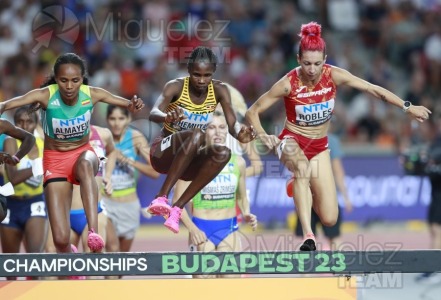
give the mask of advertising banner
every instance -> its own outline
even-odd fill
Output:
[[[343,217],[348,221],[364,222],[377,221],[401,221],[418,219],[422,220],[426,219],[427,207],[430,202],[430,192],[431,188],[429,180],[425,177],[405,175],[397,156],[374,156],[372,157],[344,157],[343,162],[346,173],[346,183],[349,195],[353,205],[353,211]],[[269,157],[264,160],[264,172],[258,177],[247,178],[247,188],[252,212],[258,216],[259,221],[263,223],[274,222],[285,222],[287,215],[295,209],[293,199],[286,196],[286,181],[290,178],[290,174],[275,157]],[[158,191],[165,177],[161,176],[158,180],[153,180],[143,177],[140,181],[138,192],[143,206],[148,205]],[[150,220],[141,220],[145,222],[160,222],[160,218],[154,218]],[[343,206],[343,202],[339,194],[339,201]]]

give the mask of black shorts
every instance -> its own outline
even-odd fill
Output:
[[[324,235],[328,238],[335,238],[341,235],[340,229],[342,221],[341,211],[341,207],[339,207],[338,214],[338,216],[336,224],[332,226],[322,226],[323,231]],[[312,208],[311,219],[311,227],[314,234],[316,234],[317,226],[317,224],[320,224],[320,218]],[[301,237],[303,237],[302,227],[300,223],[299,218],[297,218],[297,220],[295,230],[295,235]]]
[[[25,229],[26,224],[29,219],[34,217],[47,218],[47,213],[45,204],[45,200],[43,194],[35,196],[25,199],[27,200],[20,199],[13,196],[7,197],[7,209],[6,218],[1,222],[1,226],[13,227],[18,229],[22,231]]]
[[[441,224],[441,194],[433,194],[432,197],[428,210],[428,216],[427,216],[429,225],[430,224]]]

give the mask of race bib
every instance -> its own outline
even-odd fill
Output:
[[[76,138],[81,137],[85,135],[89,128],[91,115],[90,111],[87,111],[86,113],[80,116],[74,118],[68,119],[64,119],[52,118],[52,125],[54,134],[57,139],[65,139]]]
[[[296,105],[295,109],[296,113],[296,124],[303,126],[314,126],[322,124],[328,121],[332,117],[332,113],[334,109],[335,102],[334,98],[325,102],[301,105]]]
[[[184,109],[183,110],[186,117],[186,118],[178,122],[173,124],[173,127],[178,130],[182,130],[199,128],[203,131],[205,131],[208,125],[211,121],[213,117],[213,112],[194,112]]]
[[[48,214],[46,214],[45,202],[44,201],[40,201],[38,202],[32,203],[30,207],[31,212],[30,215],[32,217],[36,216],[40,216],[44,217]]]
[[[217,176],[207,185],[201,190],[201,198],[204,200],[212,200],[212,201],[229,199],[234,198],[234,194],[237,188],[237,184],[238,180],[236,174],[222,174],[222,173]]]

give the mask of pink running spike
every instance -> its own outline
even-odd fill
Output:
[[[175,233],[179,233],[179,224],[181,216],[182,210],[182,209],[176,206],[175,206],[171,208],[171,209],[169,218],[164,222],[164,225],[170,230]]]
[[[171,208],[169,204],[168,203],[169,201],[165,195],[164,196],[160,196],[153,200],[147,209],[147,213],[148,212],[153,215],[160,216],[167,216],[170,214]]]
[[[102,252],[103,249],[105,244],[103,239],[102,238],[99,234],[95,233],[94,228],[90,229],[88,233],[88,237],[87,242],[88,246],[92,252]]]
[[[71,249],[72,253],[78,253],[78,250],[76,246],[72,244],[71,245]]]

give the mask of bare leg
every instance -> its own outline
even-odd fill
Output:
[[[117,236],[115,228],[112,221],[108,218],[106,229],[106,251],[109,252],[120,252],[120,249],[119,240]]]
[[[205,136],[201,130],[195,129],[196,130],[179,132],[165,138],[162,142],[166,142],[169,138],[169,147],[162,150],[162,144],[157,147],[151,161],[161,172],[167,172],[167,176],[163,184],[158,193],[158,195],[164,195],[168,197],[171,190],[177,181],[187,169],[188,167],[198,155],[199,148],[204,144]],[[173,172],[168,172],[169,170],[173,170]]]
[[[72,184],[66,181],[62,181],[58,182],[52,182],[48,183],[44,190],[49,219],[55,248],[58,253],[67,253],[71,252],[70,241],[70,219],[69,215],[70,211],[72,195]]]
[[[310,188],[310,184],[311,170],[309,161],[294,139],[287,139],[282,153],[281,160],[288,169],[295,174],[295,179],[293,184],[294,194],[294,201],[299,220],[303,230],[303,235],[305,238],[313,233],[311,226],[311,218],[312,196]]]
[[[45,251],[47,253],[55,253],[56,251],[55,245],[54,245],[52,232],[50,226],[47,226],[47,238],[46,242]]]
[[[310,160],[312,165],[313,163],[311,181],[311,189],[313,196],[313,206],[315,211],[319,217],[321,223],[325,226],[332,226],[336,224],[338,217],[338,207],[337,196],[334,178],[332,171],[329,151],[323,151]]]
[[[43,253],[46,242],[47,236],[47,219],[40,217],[31,217],[27,222],[25,226],[25,241],[26,251],[29,253]]]
[[[205,252],[207,253],[215,251],[216,249],[215,245],[209,240],[206,241],[206,242],[202,244],[197,246],[198,250],[198,252]],[[200,274],[202,275],[193,275],[193,278],[208,279],[212,278],[216,278],[216,275]]]
[[[218,252],[238,252],[242,251],[242,243],[238,231],[235,231],[227,236],[218,246],[217,249]],[[219,275],[216,277],[223,278],[237,278],[241,277],[241,275],[233,274],[222,274],[224,275]]]
[[[214,145],[204,149],[202,154],[198,156],[197,160],[190,165],[188,171],[184,174],[184,178],[192,180],[191,184],[186,189],[177,202],[175,202],[173,206],[177,206],[182,208],[204,187],[219,174],[230,159],[231,153],[229,149],[224,146]]]
[[[120,249],[119,240],[117,236],[115,228],[110,218],[107,218],[106,233],[106,251],[109,252],[120,252]],[[118,279],[122,278],[122,276],[105,276],[105,279]]]
[[[20,251],[20,247],[23,236],[23,232],[17,228],[0,225],[0,232],[2,252],[5,253],[19,253]],[[9,280],[17,280],[17,277],[6,277],[8,281]]]
[[[441,225],[439,224],[433,223],[431,224],[430,225],[430,230],[432,241],[431,240],[432,246],[431,244],[432,249],[441,249]]]
[[[92,151],[86,151],[80,155],[75,165],[75,178],[79,181],[80,185],[80,192],[83,202],[83,204],[86,215],[89,230],[93,229],[98,231],[98,199],[99,193],[97,184],[95,178],[98,168],[98,158]]]

